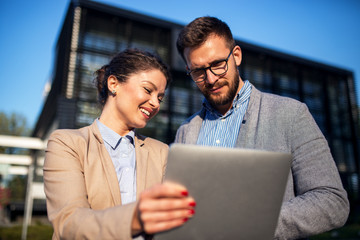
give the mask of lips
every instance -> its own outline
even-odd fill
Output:
[[[146,108],[147,109],[143,108],[140,108],[140,111],[144,114],[145,114],[149,119],[152,111],[151,110]]]
[[[222,87],[221,85],[220,87],[212,88],[209,90],[210,92],[215,93],[221,89]]]
[[[207,91],[210,93],[216,93],[220,91],[226,84],[219,84],[216,86],[211,86],[207,88]]]

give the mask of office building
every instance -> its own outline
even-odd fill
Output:
[[[173,81],[169,88],[159,113],[144,129],[138,131],[144,134],[169,143],[173,141],[176,130],[182,121],[201,108],[202,96],[193,82],[185,73],[184,64],[176,49],[175,42],[182,25],[107,5],[85,0],[74,0],[70,4],[58,39],[53,70],[52,85],[33,133],[33,137],[47,138],[54,129],[63,128],[78,128],[92,123],[95,118],[101,113],[98,105],[93,72],[109,61],[114,54],[128,47],[134,47],[157,52],[171,68]],[[327,139],[341,176],[350,198],[359,201],[359,177],[360,169],[358,112],[353,73],[347,70],[291,55],[238,40],[236,40],[243,50],[243,61],[240,67],[240,73],[243,79],[248,79],[260,90],[294,98],[306,103],[320,128]]]

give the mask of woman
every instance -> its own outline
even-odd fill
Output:
[[[149,53],[136,50],[125,50],[114,57],[109,64],[104,66],[96,72],[96,80],[100,103],[103,107],[101,116],[89,126],[76,130],[57,130],[50,136],[46,153],[44,167],[44,181],[47,204],[48,216],[54,228],[53,239],[130,239],[156,233],[180,226],[186,222],[194,213],[195,200],[189,197],[185,187],[172,183],[160,183],[164,175],[168,147],[159,141],[136,134],[134,129],[145,127],[148,121],[157,114],[170,78],[168,70],[160,59]]]

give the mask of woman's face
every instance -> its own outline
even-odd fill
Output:
[[[160,104],[164,96],[166,85],[166,79],[163,73],[157,69],[152,69],[150,70],[130,75],[125,83],[118,83],[115,89],[116,91],[115,100],[115,110],[116,120],[118,120],[124,130],[131,130],[135,128],[141,128],[145,127],[148,121],[158,113],[160,106]]]

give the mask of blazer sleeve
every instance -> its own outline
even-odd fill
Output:
[[[293,183],[294,187],[295,197],[283,203],[275,236],[276,239],[296,239],[318,234],[332,229],[340,227],[346,222],[349,211],[349,203],[347,198],[347,194],[343,187],[338,171],[329,149],[327,142],[311,115],[305,104],[300,104],[297,110],[289,131],[289,140],[291,144],[293,159],[291,170]]]
[[[109,207],[102,210],[93,210],[88,203],[84,172],[83,160],[86,153],[86,147],[87,143],[83,136],[81,138],[79,131],[73,130],[57,130],[50,136],[45,156],[44,169],[44,185],[47,202],[48,217],[52,224],[54,229],[53,239],[132,239],[131,234],[131,223],[136,203]]]

